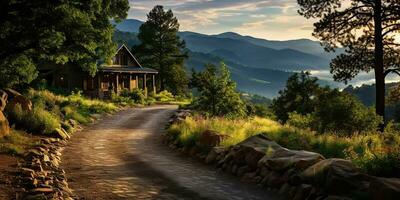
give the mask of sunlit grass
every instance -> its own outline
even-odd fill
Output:
[[[5,154],[21,156],[28,150],[38,143],[38,139],[31,136],[22,131],[18,131],[12,129],[10,134],[2,138],[0,138],[0,154]]]
[[[327,158],[342,158],[351,160],[358,166],[372,174],[383,175],[388,175],[393,170],[400,168],[400,135],[393,133],[387,133],[383,134],[374,132],[344,137],[345,136],[339,136],[334,133],[319,134],[312,131],[282,125],[272,120],[263,118],[241,119],[230,120],[225,118],[206,118],[198,116],[189,117],[180,123],[172,125],[169,129],[169,133],[174,135],[180,145],[189,147],[195,145],[201,133],[208,129],[228,136],[220,145],[224,147],[235,145],[254,135],[263,134],[272,140],[287,148],[297,150],[306,150],[320,153]]]

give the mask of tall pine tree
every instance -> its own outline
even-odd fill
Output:
[[[340,46],[346,48],[346,53],[340,55],[331,62],[331,70],[336,80],[346,82],[354,77],[362,71],[368,72],[373,70],[375,74],[376,90],[376,113],[382,116],[385,114],[385,79],[386,75],[393,72],[400,75],[400,42],[395,40],[400,31],[400,0],[298,0],[300,7],[299,13],[307,18],[315,18],[320,20],[314,24],[314,36],[320,39],[328,51]]]
[[[179,27],[178,21],[171,10],[165,11],[163,6],[157,5],[150,12],[147,16],[148,18],[146,22],[140,27],[138,37],[142,44],[133,47],[133,50],[138,57],[141,63],[145,66],[155,68],[160,72],[157,81],[157,87],[161,90],[168,90],[175,94],[182,94],[186,92],[188,82],[184,68],[184,59],[188,56],[184,49],[185,49],[185,42],[181,40],[178,35]]]

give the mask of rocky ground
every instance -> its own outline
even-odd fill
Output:
[[[257,186],[241,182],[231,175],[218,172],[213,168],[170,149],[162,143],[162,135],[165,131],[164,127],[171,114],[176,110],[177,106],[155,106],[151,107],[124,110],[76,133],[69,142],[63,153],[61,166],[66,172],[66,178],[77,199],[182,199],[243,200],[279,199],[275,194]]]

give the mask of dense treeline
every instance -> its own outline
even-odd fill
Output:
[[[0,48],[0,73],[2,77],[0,80],[0,87],[9,87],[15,85],[28,84],[37,77],[37,65],[45,63],[53,63],[60,64],[73,63],[80,66],[83,69],[93,75],[96,73],[98,60],[108,60],[113,56],[115,44],[112,40],[112,36],[114,28],[109,19],[119,20],[124,19],[127,15],[129,4],[129,0],[89,0],[84,2],[75,0],[67,1],[26,0],[16,1],[5,0],[0,2]]]

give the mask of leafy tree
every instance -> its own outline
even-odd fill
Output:
[[[246,115],[246,108],[245,104],[240,97],[240,94],[236,90],[236,83],[230,79],[230,73],[228,67],[222,62],[219,67],[212,64],[207,64],[204,71],[199,73],[193,72],[192,76],[191,85],[196,88],[199,92],[199,96],[195,99],[194,104],[195,108],[199,110],[203,111],[213,116],[222,116],[227,115],[233,117],[241,117]]]
[[[185,42],[181,40],[177,33],[179,30],[179,24],[177,19],[171,10],[165,11],[163,6],[158,5],[153,8],[147,16],[147,20],[140,28],[138,37],[142,44],[133,47],[133,50],[140,60],[143,65],[155,68],[159,71],[159,77],[157,80],[157,86],[161,91],[166,90],[172,91],[175,94],[183,94],[186,90],[188,81],[183,66],[184,60],[187,56],[184,50],[185,46]]]
[[[37,77],[36,68],[39,63],[53,63],[60,64],[73,63],[81,66],[84,70],[90,72],[93,76],[97,71],[96,62],[100,59],[110,59],[113,53],[114,45],[111,39],[113,32],[113,27],[110,22],[110,19],[120,20],[126,17],[129,6],[128,0],[90,0],[84,1],[73,0],[69,1],[25,0],[14,1],[10,0],[5,0],[0,2],[0,42],[0,71],[1,75],[7,78],[0,81],[0,87],[9,87],[16,84],[27,83]]]
[[[285,89],[279,92],[279,97],[273,100],[271,107],[275,114],[278,119],[284,123],[288,118],[288,113],[295,112],[302,114],[311,113],[314,109],[313,104],[314,100],[313,99],[319,90],[319,86],[317,82],[318,78],[311,77],[309,72],[301,72],[300,74],[296,73],[291,76],[287,81]]]
[[[400,44],[396,43],[395,36],[399,33],[400,25],[400,1],[395,0],[297,0],[300,7],[299,13],[307,18],[318,18],[319,22],[315,23],[314,36],[320,39],[328,51],[332,51],[339,46],[346,48],[346,53],[340,55],[331,62],[331,72],[336,80],[346,82],[354,77],[362,71],[368,72],[374,70],[375,74],[376,90],[376,113],[384,117],[385,110],[385,76],[392,72],[400,74]]]
[[[376,131],[380,123],[382,123],[382,118],[376,114],[372,107],[366,107],[355,97],[345,92],[342,92],[336,89],[333,90],[325,87],[324,89],[320,90],[315,100],[315,109],[313,113],[315,121],[313,127],[320,132],[334,132],[341,134],[349,135],[353,133],[359,132]]]

